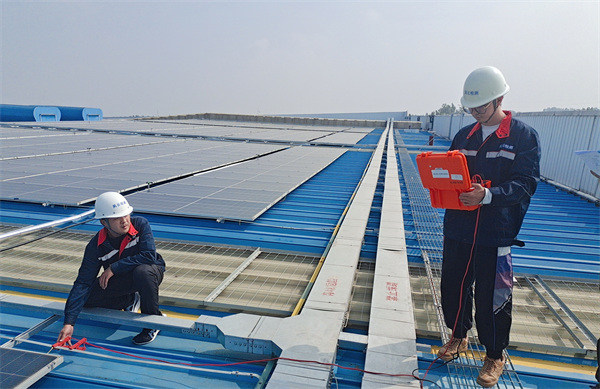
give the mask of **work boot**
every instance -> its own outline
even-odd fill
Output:
[[[496,385],[503,371],[506,360],[503,356],[501,359],[493,359],[486,356],[484,362],[484,364],[480,371],[479,375],[477,379],[477,383],[482,386],[488,388]]]
[[[459,353],[465,352],[468,348],[468,338],[466,337],[464,338],[453,338],[447,343],[440,348],[437,354],[439,358],[445,361],[449,361],[457,357]]]

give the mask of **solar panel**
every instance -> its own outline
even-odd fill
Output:
[[[9,348],[0,348],[0,388],[27,388],[33,384],[57,366],[63,362],[63,357],[59,355],[52,355]]]
[[[139,211],[154,213],[182,215],[208,218],[250,221],[254,220],[283,197],[324,168],[344,153],[343,149],[336,148],[294,147],[289,149],[236,165],[187,178],[129,195],[128,199],[134,208]]]
[[[51,138],[56,138],[72,136],[74,134],[71,132],[52,132],[43,129],[25,128],[20,127],[14,128],[12,126],[8,126],[0,124],[0,140],[5,141],[5,140],[20,139]]]
[[[281,149],[281,146],[258,144],[207,141],[194,139],[170,141],[159,143],[136,144],[126,147],[93,150],[89,152],[83,152],[25,158],[0,160],[0,198],[5,199],[57,204],[77,205],[94,198],[104,191],[121,191],[145,186],[149,182],[156,182],[196,172]],[[108,138],[144,139],[143,137],[106,134],[95,134]]]
[[[350,144],[354,145],[363,138],[367,134],[363,133],[358,133],[338,132],[317,140],[316,143],[327,143],[346,144]]]
[[[45,155],[49,154],[72,153],[88,153],[92,151],[109,148],[118,148],[129,147],[137,145],[156,144],[175,142],[175,139],[109,134],[111,135],[86,132],[67,132],[56,136],[57,132],[46,131],[39,136],[24,138],[15,138],[3,139],[0,145],[0,153],[1,159],[8,159],[17,157],[21,158]]]

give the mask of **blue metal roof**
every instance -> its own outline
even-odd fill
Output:
[[[58,349],[52,352],[63,356],[67,361],[32,387],[125,387],[130,388],[153,387],[175,388],[184,387],[255,387],[267,364],[258,356],[229,350],[213,339],[200,339],[196,336],[164,331],[155,342],[143,347],[133,346],[129,339],[140,330],[132,327],[83,319],[78,322],[76,340],[84,335],[90,344],[106,348],[106,350],[87,345],[88,354],[79,354],[73,351]],[[545,369],[542,364],[534,367],[516,362],[520,381],[524,388],[553,387],[588,388],[594,383],[592,376],[585,373],[585,369],[568,369],[578,365],[586,367],[588,371],[594,367],[593,362],[581,358],[544,356],[536,353],[536,358],[550,362]],[[364,349],[340,346],[335,363],[348,369],[333,367],[334,379],[338,387],[357,388],[361,386],[363,373],[354,369],[363,369],[365,361]],[[49,316],[36,310],[16,309],[3,307],[0,332],[3,339],[11,339],[22,333],[24,329],[33,327]],[[62,324],[58,321],[18,346],[22,349],[44,353],[48,352],[46,344],[53,344]],[[417,338],[420,376],[428,369],[435,356],[430,347],[442,345],[439,341],[422,338]],[[438,363],[430,369],[423,387],[430,388],[449,385],[448,377],[453,373]],[[199,371],[163,364],[149,364],[157,361],[165,361],[175,364],[192,364],[200,368],[216,370],[213,372]],[[510,351],[514,359],[532,357],[531,353]],[[190,318],[195,317],[203,311],[189,310]],[[170,312],[170,317],[185,317]]]
[[[57,350],[53,352],[63,355],[67,361],[37,383],[34,387],[117,387],[136,388],[159,387],[167,388],[212,387],[254,388],[259,379],[245,376],[244,373],[251,373],[258,377],[263,373],[265,363],[247,364],[209,368],[224,374],[197,371],[172,367],[168,365],[151,365],[144,362],[168,361],[174,363],[213,364],[226,364],[256,359],[258,358],[227,350],[218,342],[190,337],[182,337],[181,334],[163,332],[150,347],[136,347],[131,344],[131,337],[138,333],[139,329],[108,323],[100,323],[88,320],[78,321],[76,334],[84,334],[90,343],[118,352],[131,354],[145,359],[133,358],[112,352],[88,346],[86,350],[98,355],[84,355],[66,350]],[[22,328],[31,328],[49,316],[45,314],[12,309],[3,307],[0,333],[4,338],[2,342],[23,332]],[[56,336],[63,324],[59,321],[47,327],[47,331],[34,337],[36,342],[52,344],[56,342]],[[38,352],[47,353],[49,348],[33,343],[22,343],[19,348]],[[109,357],[125,357],[128,361],[102,358],[101,355]]]
[[[342,213],[358,183],[371,156],[368,151],[346,151],[341,157],[287,196],[252,223],[241,223],[148,214],[157,238],[239,246],[247,246],[319,255],[323,252]],[[514,248],[515,270],[523,273],[598,280],[600,273],[600,208],[542,182],[534,197],[519,237],[526,242],[525,248]],[[192,372],[160,367],[140,366],[134,362],[108,361],[93,357],[77,358],[67,351],[57,351],[70,357],[69,362],[39,383],[40,387],[58,387],[71,385],[145,387],[150,380],[166,387],[178,387],[185,373],[185,385],[196,387],[255,387],[257,379],[240,376]],[[88,340],[92,343],[150,358],[182,362],[205,363],[226,363],[252,360],[256,357],[229,351],[214,341],[192,339],[181,334],[163,334],[151,346],[142,348],[129,346],[129,339],[137,330],[126,326],[108,325],[87,320],[77,326],[86,334],[94,334]],[[0,217],[3,223],[37,224],[64,215],[79,213],[81,209],[14,202],[2,202]],[[553,387],[564,385],[571,387],[588,387],[593,382],[589,375],[551,372],[521,368],[518,373],[526,387]],[[3,310],[0,335],[13,337],[47,317],[43,313]],[[382,182],[377,187],[361,255],[366,260],[374,259],[382,200]],[[422,261],[418,242],[415,237],[411,209],[405,205],[404,212],[409,261],[417,263]],[[364,352],[341,347],[338,351],[336,362],[344,366],[364,368]],[[360,387],[362,373],[343,369],[333,369],[339,387]],[[425,132],[399,131],[406,145],[427,148],[429,134]],[[418,339],[420,345],[419,366],[423,372],[434,358],[428,347],[433,341]],[[265,363],[220,368],[229,373],[236,370],[261,376]],[[430,371],[428,377],[442,385],[448,372],[443,368]],[[381,134],[382,129],[377,129],[358,142],[363,145],[373,145]],[[78,228],[88,231],[98,231],[99,223],[89,223]],[[41,334],[35,338],[40,342],[53,343],[52,336]],[[449,141],[436,138],[434,145],[448,146]],[[47,332],[53,334],[58,332],[59,324],[55,323]],[[28,344],[25,348],[45,352],[34,344]],[[197,315],[202,311],[190,310],[182,313]],[[136,365],[135,374],[131,374],[131,364]],[[572,363],[588,363],[572,359]]]
[[[281,201],[272,207],[252,223],[225,221],[220,223],[215,220],[144,214],[151,221],[156,238],[182,240],[197,242],[239,246],[256,247],[320,255],[329,241],[330,236],[355,188],[371,155],[370,152],[348,151],[329,166],[303,184]],[[36,204],[13,202],[3,202],[0,218],[4,223],[29,224],[36,224],[56,218],[56,215],[72,215],[82,211],[66,207],[46,207]],[[91,222],[79,227],[79,230],[94,232],[101,228],[98,222]]]
[[[566,192],[542,181],[538,185],[523,223],[518,239],[525,241],[525,247],[512,247],[514,269],[516,273],[533,274],[557,277],[565,277],[590,280],[600,280],[600,207],[577,196]],[[406,145],[419,146],[426,152],[429,132],[400,131]],[[416,262],[421,262],[417,239],[407,236],[407,243],[409,250],[410,259]],[[405,203],[405,222],[410,227],[413,222],[411,214],[406,212],[411,205]],[[450,141],[435,137],[434,146],[450,146]],[[416,166],[415,158],[419,154],[415,152],[411,156],[414,165]],[[443,219],[444,210],[439,209],[440,220]],[[415,228],[406,228],[411,232]]]

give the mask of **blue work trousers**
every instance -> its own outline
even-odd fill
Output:
[[[442,305],[445,321],[448,328],[454,329],[454,338],[464,338],[472,325],[473,295],[475,300],[475,317],[477,331],[480,343],[484,345],[488,356],[495,359],[500,358],[504,349],[508,346],[511,323],[513,275],[511,254],[498,256],[498,247],[486,247],[476,245],[473,250],[473,257],[467,269],[473,245],[446,238],[444,244],[441,285]],[[461,283],[466,272],[466,277],[463,285],[462,304],[460,303]]]
[[[158,297],[159,286],[162,281],[164,272],[160,266],[143,264],[136,267],[133,271],[122,274],[115,274],[110,278],[106,289],[102,289],[99,284],[99,277],[95,280],[88,298],[84,306],[87,307],[99,307],[119,310],[124,309],[133,302],[135,292],[139,292],[141,300],[141,312],[145,314],[157,315],[161,315],[159,308]]]

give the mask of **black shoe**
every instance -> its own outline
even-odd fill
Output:
[[[134,294],[134,298],[132,303],[127,307],[124,309],[125,311],[134,312],[138,312],[138,311],[140,308],[141,303],[141,299],[139,293],[136,291]]]
[[[132,342],[137,345],[144,345],[149,343],[155,340],[160,330],[157,330],[144,328],[139,334],[132,338]]]

